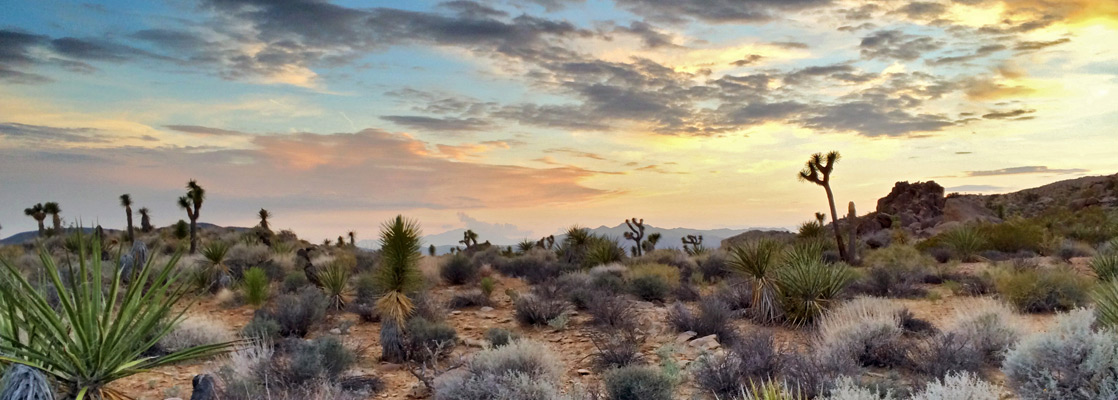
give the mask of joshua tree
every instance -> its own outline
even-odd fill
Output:
[[[150,212],[148,208],[142,206],[138,211],[141,216],[141,232],[147,233],[152,231],[153,227],[150,220]]]
[[[543,237],[536,243],[537,247],[549,250],[553,249],[555,245],[555,240],[554,235],[548,235],[550,236]]]
[[[844,245],[837,219],[837,213],[833,193],[830,184],[830,179],[834,165],[841,157],[838,151],[832,151],[824,155],[821,153],[814,153],[806,163],[804,169],[800,171],[798,176],[800,180],[814,183],[824,188],[827,196],[832,219],[832,223],[837,245],[841,259],[849,263],[851,261]]]
[[[178,203],[180,207],[186,210],[190,223],[190,245],[189,252],[192,254],[196,252],[197,244],[197,221],[199,217],[199,212],[203,202],[205,193],[204,189],[193,179],[188,182],[186,195],[179,198]]]
[[[345,240],[343,236],[339,236],[337,239],[336,246],[340,248],[345,246],[346,244]]]
[[[703,235],[694,236],[696,235],[686,235],[685,237],[681,238],[681,242],[686,253],[690,255],[697,255],[702,253],[706,251],[705,247],[703,247]]]
[[[458,242],[465,245],[467,250],[471,249],[472,247],[477,245],[477,241],[478,235],[473,231],[468,229],[463,233],[464,239]]]
[[[44,203],[43,210],[46,214],[50,214],[52,217],[52,223],[53,227],[52,231],[48,232],[51,235],[58,234],[62,233],[62,225],[60,216],[61,210],[59,204],[56,202],[48,202]]]
[[[429,256],[435,256],[437,250],[435,245],[433,244],[431,244],[428,248],[428,252]]]
[[[33,206],[24,210],[25,215],[31,217],[37,221],[38,225],[38,234],[40,237],[44,236],[46,230],[44,225],[44,221],[47,215],[45,211],[42,203],[38,203]]]
[[[134,241],[134,233],[132,211],[132,200],[129,194],[124,194],[120,196],[121,205],[125,208],[127,220],[127,238],[129,242]]]
[[[639,256],[643,255],[642,242],[644,235],[645,227],[643,223],[643,218],[639,220],[635,217],[630,219],[626,219],[625,222],[630,232],[624,232],[624,239],[633,240],[636,244],[632,247],[632,251],[635,256]]]
[[[384,320],[381,329],[381,337],[382,353],[386,359],[399,361],[404,355],[401,331],[408,316],[412,313],[414,306],[407,294],[418,287],[421,283],[422,278],[418,270],[421,231],[416,221],[399,216],[384,224],[381,230],[381,253],[382,265],[376,276],[379,287],[385,290],[385,294],[374,305]]]
[[[643,242],[642,246],[645,252],[652,252],[655,248],[658,242],[662,237],[660,232],[655,232],[649,234],[647,239]]]
[[[260,218],[260,227],[264,230],[269,232],[271,231],[268,223],[268,219],[271,215],[267,209],[261,208],[258,213],[258,217]]]
[[[347,235],[349,239],[349,243],[350,247],[356,247],[356,243],[355,239],[356,235],[356,231],[352,230],[351,230],[347,232]]]

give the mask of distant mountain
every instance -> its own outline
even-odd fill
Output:
[[[695,229],[678,227],[674,228],[658,228],[646,223],[645,234],[646,239],[650,233],[660,232],[661,236],[656,248],[682,248],[682,239],[688,235],[703,236],[703,246],[710,248],[718,248],[724,239],[736,236],[746,232],[755,231],[788,231],[784,228],[774,228],[766,227],[735,229]],[[623,223],[613,227],[602,226],[590,230],[593,234],[616,238],[627,248],[632,246],[633,242],[624,240],[624,233],[629,231],[628,227]],[[556,235],[556,241],[560,241],[566,235]]]

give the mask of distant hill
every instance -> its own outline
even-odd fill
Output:
[[[6,238],[0,240],[0,245],[17,245],[32,242],[38,237],[38,230],[30,231],[17,233]],[[211,223],[199,222],[198,225],[200,229],[213,229],[217,228],[226,229],[232,229],[240,231],[250,229],[241,227],[222,227]],[[104,229],[105,232],[111,234],[117,234],[123,231],[116,229]],[[83,232],[88,233],[92,233],[95,228],[89,227],[84,227]],[[172,224],[171,225],[155,229],[159,230],[173,228]],[[67,229],[67,232],[72,232],[72,229]]]

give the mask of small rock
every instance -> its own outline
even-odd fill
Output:
[[[693,331],[685,331],[687,332],[680,333],[674,341],[678,344],[682,344],[694,338],[698,334]]]
[[[591,371],[587,369],[579,369],[576,371],[579,375],[584,376],[586,376],[591,374]]]
[[[460,315],[462,312],[459,310],[455,310],[450,313],[452,315]]]
[[[338,328],[334,328],[330,330],[329,333],[335,335],[339,335],[341,334],[341,330]]]
[[[463,338],[461,341],[463,344],[469,347],[483,348],[487,345],[485,341],[469,338]]]
[[[692,340],[689,344],[690,346],[703,349],[711,350],[720,347],[720,345],[717,341],[717,335],[712,334],[707,336]]]
[[[482,312],[490,312],[494,310],[494,308],[493,307],[485,306],[486,307],[481,307],[479,310]]]

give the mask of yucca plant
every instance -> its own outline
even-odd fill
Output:
[[[0,292],[0,319],[4,320],[0,330],[0,362],[24,365],[41,370],[62,385],[67,397],[77,399],[127,399],[123,393],[108,387],[113,381],[166,365],[217,355],[232,348],[235,343],[221,343],[190,348],[162,356],[144,356],[161,339],[176,327],[189,307],[175,307],[187,290],[175,272],[180,255],[176,254],[161,268],[152,268],[153,261],[140,271],[136,281],[148,284],[123,287],[120,269],[109,268],[113,275],[107,291],[103,286],[101,257],[95,256],[101,252],[100,240],[94,237],[91,249],[80,246],[77,271],[71,266],[65,282],[51,254],[41,246],[39,252],[44,274],[57,292],[57,310],[8,260],[0,260],[0,281],[5,287]]]
[[[335,261],[328,264],[319,272],[319,278],[322,284],[323,289],[329,300],[329,306],[337,310],[343,309],[346,303],[344,297],[347,291],[348,283],[351,276],[351,269],[343,263]]]
[[[421,232],[417,222],[399,215],[383,225],[381,231],[381,266],[377,271],[376,278],[377,286],[385,292],[376,302],[375,308],[382,317],[381,335],[382,356],[387,359],[399,360],[405,357],[401,332],[405,321],[412,313],[414,306],[407,294],[421,285],[422,277],[418,269],[418,264],[422,256],[420,252],[420,242]]]
[[[1118,328],[1118,280],[1110,280],[1098,286],[1092,296],[1095,303],[1095,308],[1096,318],[1100,326],[1112,328]]]
[[[782,315],[782,310],[777,295],[775,283],[775,273],[782,250],[782,245],[775,241],[767,239],[760,239],[732,249],[729,265],[739,273],[745,276],[752,285],[752,303],[751,315],[760,323],[772,323],[778,321]]]
[[[783,384],[772,381],[762,381],[759,385],[751,380],[748,387],[742,386],[740,398],[746,400],[805,400],[808,398],[801,394],[800,391],[786,388]]]
[[[854,278],[853,272],[844,264],[826,264],[822,258],[822,246],[816,242],[796,246],[789,250],[783,258],[782,267],[777,270],[775,284],[785,312],[788,322],[794,326],[803,326],[814,322],[824,314],[833,304],[838,296]]]
[[[1099,254],[1092,258],[1090,265],[1100,280],[1106,281],[1113,280],[1118,274],[1118,254]]]
[[[592,240],[586,256],[586,266],[590,267],[607,264],[615,262],[619,262],[625,257],[625,251],[615,239],[602,237]]]
[[[967,226],[952,229],[942,237],[945,243],[955,254],[961,261],[968,262],[976,260],[977,254],[985,246],[986,242],[977,229]]]
[[[258,307],[264,303],[268,299],[270,281],[265,271],[259,267],[253,267],[244,272],[242,284],[246,302],[251,305]]]

